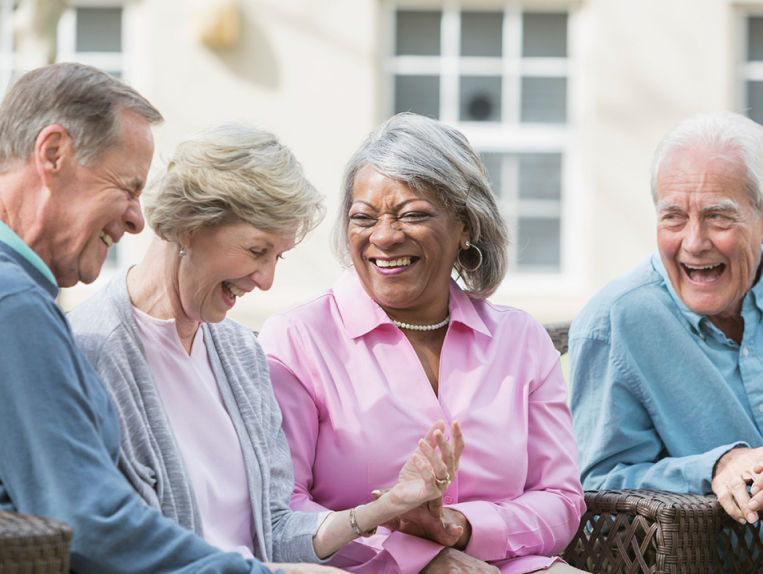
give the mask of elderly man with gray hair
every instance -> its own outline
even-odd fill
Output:
[[[238,553],[223,553],[143,503],[117,469],[120,449],[120,426],[106,388],[75,343],[69,323],[55,300],[59,287],[91,282],[98,277],[109,248],[126,233],[139,233],[144,225],[139,200],[154,152],[151,125],[162,120],[158,111],[134,90],[95,68],[74,64],[59,64],[28,72],[11,88],[0,106],[0,390],[0,509],[46,515],[73,526],[71,565],[76,574],[142,573],[237,574],[271,572],[259,560],[246,560]],[[311,572],[337,572],[313,564]]]
[[[570,333],[571,403],[585,489],[646,488],[691,493],[715,493],[726,512],[740,523],[757,521],[763,498],[759,485],[763,456],[763,286],[760,280],[763,225],[761,186],[763,179],[763,127],[738,114],[724,112],[699,116],[681,123],[663,139],[656,152],[652,172],[652,192],[657,214],[657,252],[628,274],[607,285],[574,320]]]

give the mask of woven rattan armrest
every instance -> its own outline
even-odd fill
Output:
[[[746,526],[735,523],[723,510],[715,497],[645,490],[616,490],[612,491],[586,491],[585,496],[587,508],[575,537],[564,553],[564,558],[574,566],[596,573],[674,573],[699,574],[715,572],[756,573],[763,568],[762,548],[759,524]]]
[[[14,512],[0,511],[0,574],[69,574],[69,557],[72,529],[67,525],[52,519]]]

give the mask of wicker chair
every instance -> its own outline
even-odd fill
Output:
[[[52,519],[14,512],[0,511],[0,574],[69,574],[69,556],[72,531],[68,526]]]
[[[647,490],[585,491],[586,510],[574,538],[563,553],[565,560],[575,567],[599,574],[708,574],[718,572],[731,572],[745,574],[763,572],[763,544],[759,525],[741,525],[733,521],[722,509],[715,496],[693,495]],[[569,323],[556,323],[545,326],[560,353],[567,353]]]

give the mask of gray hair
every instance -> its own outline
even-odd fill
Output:
[[[403,183],[413,190],[433,192],[442,205],[467,226],[470,236],[469,242],[482,251],[482,264],[471,272],[478,262],[476,250],[462,250],[454,265],[456,272],[463,278],[468,294],[475,298],[485,298],[493,293],[505,276],[508,263],[507,249],[508,232],[490,187],[483,164],[462,133],[446,124],[413,113],[400,113],[387,120],[370,135],[347,163],[343,183],[343,197],[334,233],[335,249],[345,263],[349,260],[347,231],[355,177],[360,168],[369,165],[380,174]]]
[[[652,199],[656,205],[658,194],[657,184],[660,169],[664,161],[674,153],[692,147],[697,147],[714,152],[716,156],[742,162],[746,169],[745,190],[758,214],[763,204],[763,195],[761,191],[763,182],[763,126],[740,114],[724,111],[695,116],[680,123],[663,138],[656,149],[652,165],[651,180]]]
[[[280,143],[273,134],[259,129],[238,124],[224,124],[203,132],[192,138],[179,144],[160,181],[146,194],[144,211],[149,224],[160,238],[176,242],[195,229],[243,221],[261,230],[279,232],[294,231],[298,241],[321,222],[325,210],[322,197],[304,176],[301,166],[289,149]]]
[[[121,132],[120,112],[126,110],[143,118],[150,124],[162,122],[162,116],[145,98],[132,88],[113,77],[93,67],[75,63],[60,63],[33,70],[21,76],[9,90],[0,105],[0,171],[8,171],[16,161],[27,161],[31,156],[37,136],[48,125],[57,124],[65,128],[72,139],[77,162],[90,167],[101,153],[118,143]]]

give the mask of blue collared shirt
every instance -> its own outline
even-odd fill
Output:
[[[657,252],[631,272],[609,284],[591,300],[574,321],[570,331],[571,404],[574,430],[578,443],[583,486],[587,489],[650,488],[679,492],[710,493],[713,468],[719,457],[735,445],[763,447],[763,282],[759,281],[745,296],[741,312],[745,323],[741,345],[728,338],[706,317],[690,311],[674,291]]]
[[[57,286],[57,281],[49,268],[36,252],[31,249],[15,232],[2,221],[0,221],[0,241],[12,248],[30,263],[51,282]]]

